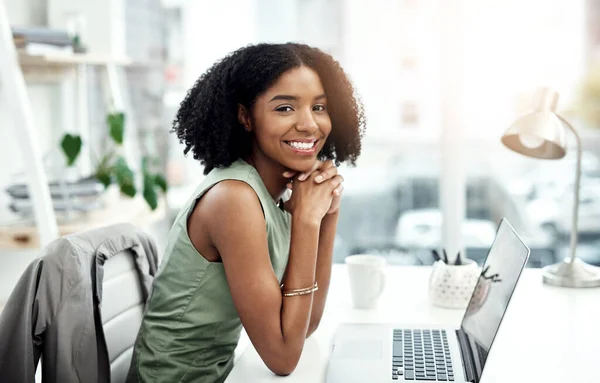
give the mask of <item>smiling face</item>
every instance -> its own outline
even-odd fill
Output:
[[[254,132],[254,139],[252,151],[253,156],[265,157],[288,169],[299,171],[307,171],[312,168],[331,131],[331,122],[327,109],[327,101],[323,87],[319,77],[316,72],[304,65],[290,70],[281,75],[275,84],[257,98],[251,112],[251,122],[248,127]]]

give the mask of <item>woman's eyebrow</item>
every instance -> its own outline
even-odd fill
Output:
[[[268,101],[270,102],[278,100],[293,101],[297,101],[298,97],[291,95],[287,95],[284,94],[280,95],[276,95]],[[326,94],[322,94],[315,97],[314,98],[315,102],[317,100],[321,100],[326,98]]]
[[[296,101],[299,99],[295,96],[289,95],[276,95],[268,102],[271,102],[277,100]]]

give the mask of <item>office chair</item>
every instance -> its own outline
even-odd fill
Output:
[[[80,381],[121,383],[125,381],[131,360],[133,347],[141,322],[145,304],[149,296],[153,278],[157,270],[158,257],[154,240],[128,224],[118,224],[67,236],[54,241],[44,248],[42,256],[31,262],[13,290],[0,316],[0,381],[34,382],[35,370],[41,356],[42,361],[41,376],[44,383]]]
[[[104,276],[102,286],[103,295],[101,309],[102,323],[110,367],[111,383],[117,383],[125,382],[131,360],[134,344],[141,322],[146,301],[142,290],[142,286],[133,259],[128,250],[117,254],[106,261],[104,267]]]

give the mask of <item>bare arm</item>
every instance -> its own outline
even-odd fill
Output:
[[[334,243],[341,201],[341,196],[344,186],[340,183],[334,191],[332,202],[328,211],[322,220],[319,235],[319,240],[317,264],[317,273],[316,277],[319,285],[319,290],[315,293],[307,337],[311,335],[317,328],[321,320],[325,305],[330,281]],[[310,172],[304,173],[297,177],[298,182],[302,182],[312,175],[320,178],[311,177],[315,182],[320,183],[334,178],[343,181],[343,177],[339,176],[333,161],[330,160],[323,163],[318,161]],[[294,172],[286,172],[283,176],[288,177],[294,176]],[[292,183],[287,186],[292,188]]]
[[[319,285],[319,289],[314,295],[309,327],[307,337],[311,335],[317,328],[321,320],[325,305],[330,281],[332,265],[332,258],[337,224],[339,216],[339,211],[334,213],[326,215],[323,219],[320,227],[316,277]]]
[[[293,371],[300,357],[308,329],[313,303],[313,294],[293,297],[283,297],[269,258],[265,222],[259,199],[249,185],[238,181],[224,181],[212,188],[201,200],[203,207],[197,211],[200,220],[211,216],[209,235],[223,262],[233,301],[251,341],[268,368],[277,374],[286,375]],[[330,197],[334,185],[320,189],[314,188],[313,193],[299,193],[299,198],[306,197],[299,205],[310,206],[309,200],[317,204],[312,208],[297,209],[292,219],[290,251],[286,276],[283,282],[286,290],[312,286],[315,282],[320,222],[319,213],[314,213],[314,207],[325,206],[322,215],[326,212],[326,199]]]

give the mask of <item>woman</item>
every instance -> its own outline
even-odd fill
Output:
[[[251,341],[268,368],[278,375],[290,375],[298,362],[305,340],[317,327],[323,311],[330,278],[333,244],[338,217],[343,180],[332,161],[353,163],[360,152],[360,142],[364,127],[362,108],[353,95],[353,88],[337,62],[319,50],[302,44],[260,44],[239,49],[218,62],[200,78],[186,96],[176,117],[173,130],[189,152],[204,165],[206,177],[180,212],[171,230],[167,248],[154,284],[136,343],[128,381],[193,382],[223,382],[233,366],[233,355],[243,325]],[[284,205],[282,201],[286,186],[292,190],[290,198]]]

